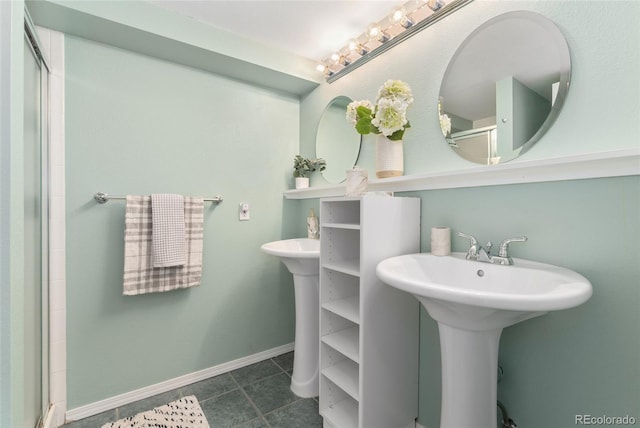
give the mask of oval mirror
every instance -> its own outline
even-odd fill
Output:
[[[328,182],[336,184],[346,180],[346,170],[353,168],[359,156],[361,140],[361,135],[356,132],[346,118],[346,107],[352,100],[345,96],[338,96],[327,105],[319,121],[316,138],[316,157],[325,159],[327,164],[326,169],[322,172],[323,176]]]
[[[482,164],[494,164],[512,160],[530,148],[550,128],[558,114],[567,95],[570,81],[570,55],[568,46],[562,34],[555,24],[541,15],[527,11],[516,11],[497,16],[480,26],[463,42],[454,55],[445,73],[441,87],[438,107],[442,132],[451,148],[465,159]]]

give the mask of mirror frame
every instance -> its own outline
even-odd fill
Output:
[[[492,18],[485,22],[468,35],[457,49],[450,61],[444,74],[440,89],[438,102],[439,106],[438,111],[440,115],[440,104],[447,79],[451,74],[456,65],[457,60],[476,36],[497,23],[512,19],[525,19],[530,20],[543,27],[555,44],[557,51],[561,53],[562,57],[557,65],[560,78],[556,98],[548,114],[536,132],[525,142],[520,145],[510,153],[503,155],[497,154],[500,158],[498,162],[493,161],[489,156],[486,162],[478,162],[461,155],[452,145],[450,139],[444,139],[458,155],[472,162],[483,164],[503,163],[514,159],[527,151],[551,128],[561,111],[568,94],[571,78],[571,53],[565,36],[553,21],[538,13],[525,10],[504,13]],[[500,120],[496,113],[496,122]],[[442,106],[445,113],[446,108]]]

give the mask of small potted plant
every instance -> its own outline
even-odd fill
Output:
[[[294,170],[293,175],[295,178],[295,183],[296,189],[309,188],[309,175],[315,171],[324,171],[326,168],[326,162],[323,158],[313,159],[304,158],[297,154],[294,159]]]

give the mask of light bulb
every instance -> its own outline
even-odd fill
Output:
[[[415,23],[407,15],[406,11],[403,7],[399,7],[394,9],[389,18],[391,25],[399,24],[406,29],[412,26]]]
[[[371,24],[368,29],[367,32],[368,35],[370,39],[377,39],[378,36],[381,32],[379,25],[375,24]]]
[[[372,40],[376,40],[381,43],[383,43],[389,40],[389,35],[380,28],[379,24],[375,23],[369,26],[367,33],[370,39]]]
[[[347,47],[348,47],[350,53],[357,54],[361,56],[365,56],[368,52],[367,48],[361,43],[356,39],[351,39],[348,43]]]
[[[318,65],[317,63],[316,70],[319,72],[324,73],[325,71],[326,66],[323,64],[319,63]]]
[[[336,52],[335,52],[331,54],[331,61],[334,61],[332,62],[337,63],[340,59],[340,54]]]
[[[436,11],[443,7],[445,4],[446,3],[442,0],[427,0],[427,3],[428,7],[434,11]]]

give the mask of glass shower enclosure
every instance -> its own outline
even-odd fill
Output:
[[[48,71],[46,62],[38,45],[37,36],[29,16],[25,10],[24,53],[24,225],[24,356],[25,426],[41,427],[49,407],[49,291],[48,217],[48,161],[49,157],[48,148]]]

